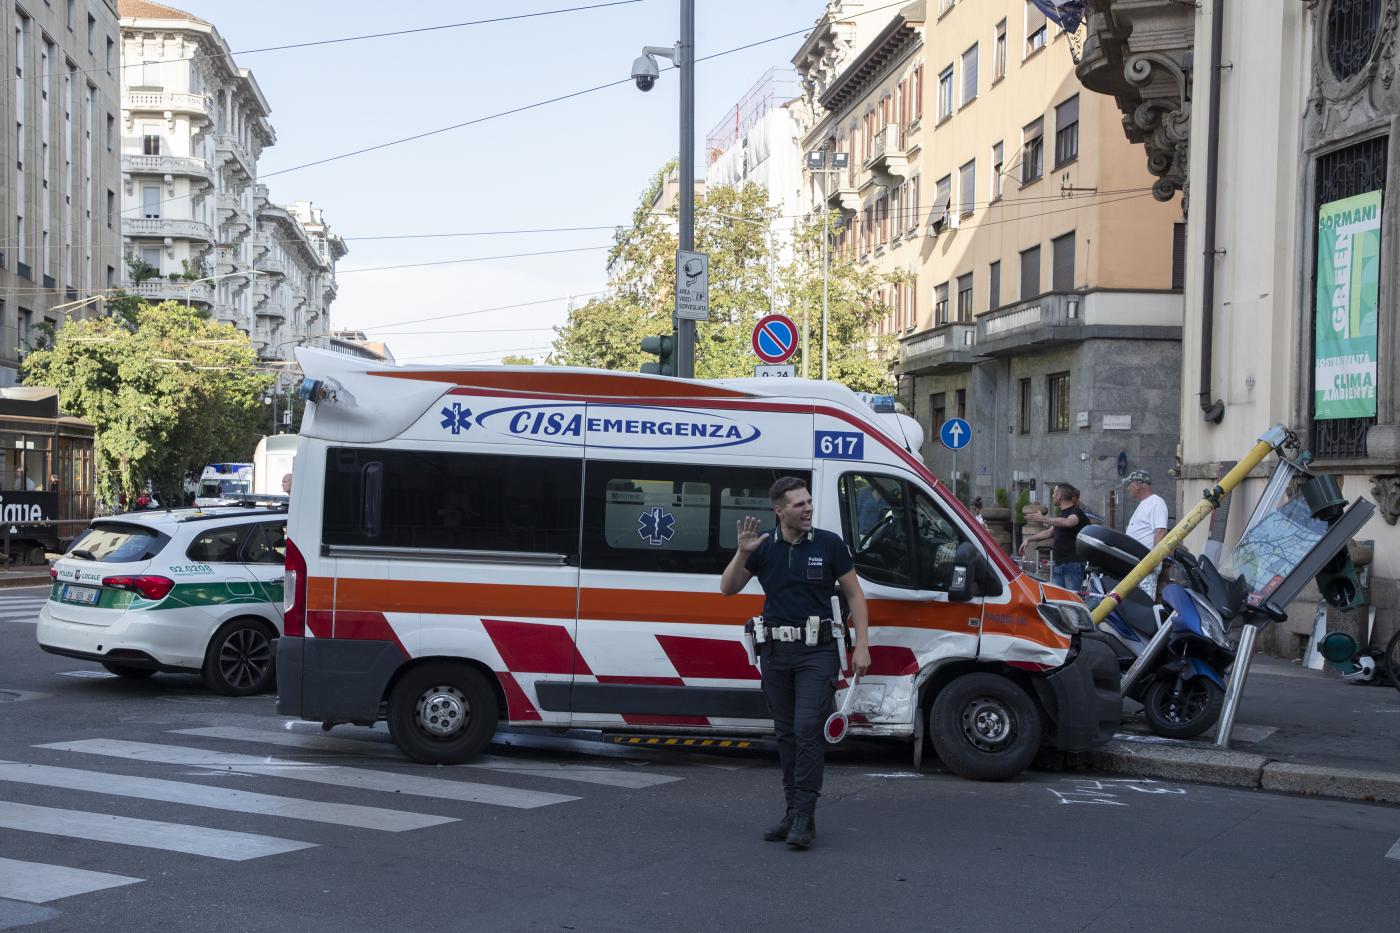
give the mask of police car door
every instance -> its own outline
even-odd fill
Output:
[[[976,658],[979,646],[982,607],[980,598],[969,603],[951,603],[947,592],[954,570],[953,557],[958,545],[972,537],[940,509],[930,495],[901,470],[873,465],[841,469],[836,482],[843,536],[850,548],[870,609],[873,676],[913,675],[930,663],[946,657]]]
[[[242,544],[240,556],[246,572],[252,579],[257,592],[267,603],[269,621],[280,621],[283,613],[283,590],[285,574],[286,536],[287,520],[283,517],[276,520],[254,524]]]

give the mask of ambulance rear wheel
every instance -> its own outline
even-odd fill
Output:
[[[456,764],[468,761],[482,752],[495,732],[499,715],[495,694],[483,675],[470,666],[436,661],[410,671],[395,686],[389,697],[388,722],[391,736],[400,749],[413,760],[429,764]]]
[[[1022,772],[1031,764],[1041,745],[1042,725],[1039,712],[1028,694],[1007,677],[991,673],[970,673],[953,680],[936,697],[928,716],[929,731],[938,757],[950,769],[961,776],[976,780],[1006,780]]]

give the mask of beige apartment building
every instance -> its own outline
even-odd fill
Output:
[[[1111,100],[1082,91],[1065,35],[1026,0],[925,0],[882,19],[833,2],[794,60],[808,93],[803,149],[847,153],[849,165],[843,173],[809,173],[805,190],[812,204],[840,211],[846,222],[833,241],[834,254],[901,276],[880,295],[892,309],[879,330],[899,337],[899,396],[928,432],[923,457],[940,476],[949,477],[953,456],[939,443],[937,428],[947,417],[964,417],[973,425],[973,443],[957,459],[959,491],[991,501],[997,490],[1034,489],[1042,502],[1056,480],[1080,486],[1087,506],[1123,526],[1132,510],[1122,499],[1122,473],[1148,468],[1169,497],[1178,430],[1182,247],[1180,205],[1155,201],[1141,153],[1124,138],[1120,114]]]
[[[99,297],[117,284],[120,275],[119,168],[117,142],[118,92],[117,13],[113,0],[25,0],[0,7],[0,26],[8,37],[0,46],[0,63],[6,76],[0,111],[9,129],[0,139],[6,166],[0,191],[0,347],[0,388],[16,385],[20,360],[32,349],[40,326],[61,327],[66,319],[100,313]]]

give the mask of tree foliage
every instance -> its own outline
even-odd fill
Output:
[[[258,368],[258,357],[247,337],[230,325],[217,323],[184,305],[168,302],[158,305],[125,305],[117,316],[69,322],[56,334],[51,345],[30,354],[23,363],[24,384],[57,387],[63,409],[96,425],[95,456],[98,500],[113,503],[121,493],[133,497],[150,481],[161,501],[180,502],[184,477],[209,462],[249,459],[264,426],[263,394],[272,383],[272,377]]]
[[[821,223],[796,225],[785,263],[774,252],[768,234],[777,219],[762,188],[749,183],[741,187],[714,187],[696,200],[695,248],[710,255],[710,321],[698,323],[695,371],[698,378],[720,378],[752,375],[751,332],[756,321],[775,307],[810,330],[810,376],[819,377],[821,353]],[[677,210],[655,212],[651,206],[669,165],[652,180],[632,218],[632,225],[616,231],[610,256],[608,293],[570,311],[566,324],[557,330],[550,363],[634,371],[651,358],[639,350],[643,336],[671,333],[678,231]],[[862,391],[890,391],[891,338],[874,338],[875,323],[890,310],[876,298],[878,288],[893,278],[832,256],[828,278],[828,362],[830,378]],[[792,361],[802,366],[801,347]]]

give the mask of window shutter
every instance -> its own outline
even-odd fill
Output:
[[[1052,290],[1058,292],[1072,291],[1074,287],[1075,257],[1075,235],[1071,233],[1052,240]]]
[[[1021,285],[1019,298],[1024,301],[1034,297],[1040,294],[1040,246],[1035,246],[1021,253]]]
[[[1186,225],[1182,222],[1175,222],[1173,232],[1171,278],[1171,289],[1183,289],[1186,259]]]

